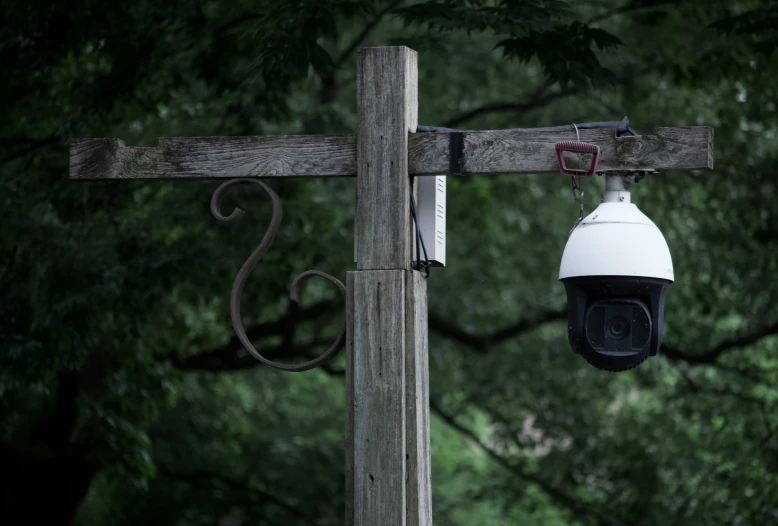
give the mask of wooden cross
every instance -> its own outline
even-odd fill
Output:
[[[459,155],[453,164],[451,133],[417,133],[417,52],[405,47],[379,47],[360,50],[357,67],[357,135],[161,138],[158,147],[127,147],[118,139],[76,139],[71,142],[70,175],[71,180],[322,177],[356,177],[356,271],[348,272],[347,284],[346,389],[347,395],[346,526],[408,525],[431,526],[430,450],[429,431],[427,302],[426,283],[421,273],[408,268],[414,256],[410,206],[411,176],[446,174],[517,174],[547,172],[559,173],[554,144],[575,138],[567,131],[469,131],[457,136]],[[598,171],[699,169],[713,167],[713,130],[706,127],[660,127],[654,135],[617,137],[613,129],[580,130],[580,140],[600,146],[601,154]]]

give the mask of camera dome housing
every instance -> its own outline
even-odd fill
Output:
[[[610,371],[624,371],[635,367],[658,352],[662,341],[665,296],[667,287],[674,279],[672,261],[668,246],[661,232],[651,220],[630,202],[630,193],[621,176],[609,176],[604,201],[572,231],[563,253],[559,276],[566,289],[568,304],[568,338],[573,351],[597,368]]]

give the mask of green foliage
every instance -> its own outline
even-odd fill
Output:
[[[585,87],[590,83],[602,84],[614,81],[612,73],[600,64],[598,56],[592,49],[606,50],[617,46],[621,43],[619,39],[602,29],[590,27],[576,20],[576,15],[567,2],[559,0],[545,0],[523,1],[502,0],[495,2],[480,0],[444,0],[440,2],[423,2],[395,10],[407,25],[420,25],[436,31],[464,31],[468,34],[488,32],[506,38],[497,42],[496,47],[502,49],[505,57],[517,59],[525,63],[536,57],[541,65],[549,83],[565,87],[569,85]],[[458,49],[452,48],[448,51],[455,54]]]
[[[516,58],[526,63],[536,54],[550,83],[558,83],[562,88],[570,84],[580,87],[590,82],[598,84],[615,84],[615,78],[612,72],[601,66],[596,54],[592,49],[593,44],[598,50],[607,50],[622,44],[619,39],[599,28],[592,28],[577,22],[572,24],[543,31],[534,31],[525,36],[503,40],[496,45],[503,50],[506,57]],[[559,59],[565,57],[564,61]]]
[[[765,5],[738,15],[712,23],[710,27],[717,29],[725,34],[748,37],[753,49],[762,55],[769,56],[774,52],[778,38],[778,6],[770,5],[770,2],[765,2]]]
[[[242,188],[224,203],[248,211],[241,224],[219,225],[207,210],[215,181],[70,182],[66,179],[69,137],[120,137],[130,145],[154,145],[159,136],[354,132],[354,48],[405,41],[419,50],[420,123],[485,129],[618,119],[626,113],[640,134],[662,125],[707,125],[716,127],[716,168],[711,172],[658,174],[634,187],[634,200],[664,231],[674,257],[676,280],[668,294],[665,344],[659,355],[628,374],[610,375],[592,369],[569,351],[563,318],[564,293],[557,280],[558,260],[577,211],[567,178],[550,175],[449,178],[449,267],[434,270],[429,283],[434,512],[436,523],[450,525],[773,524],[778,516],[778,338],[778,214],[774,168],[778,162],[773,7],[754,1],[669,2],[449,1],[284,0],[102,3],[84,0],[73,3],[6,2],[0,44],[5,76],[0,91],[7,112],[0,138],[0,450],[3,467],[2,523],[149,524],[343,524],[343,356],[329,369],[291,375],[255,365],[233,340],[227,300],[234,275],[261,237],[269,218],[269,200],[260,190]],[[326,349],[342,325],[342,307],[330,285],[312,280],[299,307],[288,299],[288,283],[300,272],[314,267],[340,277],[353,266],[353,180],[271,181],[284,201],[284,224],[267,256],[250,279],[242,302],[246,326],[260,326],[256,347],[299,362]],[[584,181],[586,210],[596,206],[603,181]]]

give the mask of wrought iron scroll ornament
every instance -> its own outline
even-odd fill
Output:
[[[282,202],[276,193],[264,183],[255,179],[240,178],[230,180],[219,186],[212,196],[211,205],[211,212],[216,219],[223,222],[234,222],[245,216],[245,211],[237,207],[226,217],[221,212],[221,204],[227,192],[238,184],[251,183],[260,185],[271,198],[273,205],[272,218],[261,242],[245,262],[237,274],[231,291],[230,310],[234,329],[244,348],[261,363],[289,372],[301,372],[324,364],[336,355],[344,344],[345,324],[333,345],[322,355],[304,363],[291,365],[277,363],[266,358],[254,347],[247,336],[241,319],[240,306],[243,288],[248,277],[258,262],[264,257],[280,226],[282,218]],[[326,273],[314,270],[309,270],[298,275],[290,286],[290,298],[296,302],[300,302],[300,290],[305,282],[316,275],[327,279],[337,286],[345,300],[346,288],[340,280]]]

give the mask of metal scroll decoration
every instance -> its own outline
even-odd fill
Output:
[[[241,319],[240,304],[243,290],[246,280],[258,262],[264,257],[280,226],[282,218],[282,202],[276,193],[264,183],[255,179],[240,178],[227,181],[218,187],[211,200],[211,212],[216,219],[223,222],[234,222],[245,216],[245,211],[237,207],[226,217],[221,212],[221,204],[227,192],[235,186],[242,183],[252,183],[260,185],[271,198],[273,205],[272,218],[262,240],[242,266],[235,278],[231,292],[230,309],[233,327],[244,348],[261,363],[289,372],[301,372],[322,365],[334,357],[344,344],[345,324],[333,345],[322,355],[304,363],[291,365],[277,363],[266,358],[254,347],[247,336]],[[305,282],[315,276],[323,277],[335,284],[345,299],[347,289],[340,280],[323,272],[312,270],[299,274],[290,286],[290,298],[296,302],[300,302],[300,289]]]

